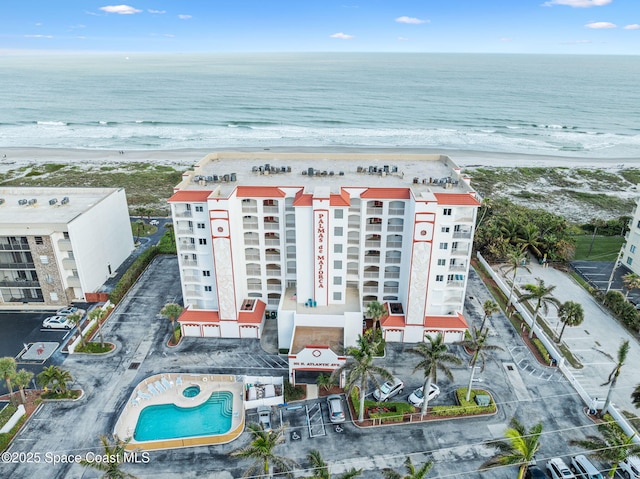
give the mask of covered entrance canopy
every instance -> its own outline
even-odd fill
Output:
[[[301,382],[315,381],[319,373],[331,373],[345,363],[346,359],[344,352],[344,328],[336,327],[306,326],[295,326],[289,356],[289,381],[295,385],[296,381]]]

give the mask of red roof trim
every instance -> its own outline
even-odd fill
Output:
[[[360,195],[361,198],[384,199],[410,199],[410,188],[369,188]]]
[[[423,326],[432,330],[463,330],[468,329],[468,325],[462,313],[458,312],[456,316],[425,316]]]
[[[214,323],[219,323],[220,320],[218,311],[206,310],[193,310],[188,308],[183,310],[182,314],[180,316],[177,320],[180,324],[191,324]]]
[[[208,198],[212,191],[210,190],[179,190],[172,195],[167,201],[170,202],[206,202]]]
[[[257,300],[253,311],[240,311],[238,317],[239,323],[261,323],[264,317],[264,312],[266,308],[266,303],[260,300]]]
[[[293,206],[312,206],[313,196],[310,194],[304,194],[302,189],[296,194],[295,198],[293,202]]]
[[[236,189],[236,197],[264,197],[268,198],[285,197],[285,193],[279,187],[269,186],[238,186]]]
[[[461,206],[480,206],[480,201],[469,193],[434,193],[435,198],[436,197],[438,204],[444,205]]]
[[[350,194],[343,189],[342,188],[340,194],[330,194],[330,206],[350,206]]]

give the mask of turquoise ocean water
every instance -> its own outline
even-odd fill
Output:
[[[408,147],[589,157],[640,158],[640,56],[608,56],[433,54],[310,54],[116,55],[0,56],[0,147],[26,147],[149,150],[161,149],[246,147],[341,147],[345,146]]]

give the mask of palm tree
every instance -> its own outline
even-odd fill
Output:
[[[109,460],[94,461],[96,460],[89,461],[85,459],[79,461],[81,465],[93,468],[104,473],[101,477],[104,479],[135,479],[137,477],[120,469],[123,463],[122,458],[127,454],[126,447],[131,438],[124,440],[119,439],[117,435],[113,434],[111,438],[105,435],[100,435],[100,440],[102,444],[103,450],[101,457]]]
[[[500,311],[498,304],[494,301],[490,299],[484,300],[483,307],[484,315],[483,320],[481,324],[480,331],[483,330],[487,319],[494,314]]]
[[[627,357],[630,348],[629,344],[629,340],[624,340],[620,346],[617,353],[617,361],[616,365],[608,377],[608,381],[602,384],[601,386],[610,385],[605,404],[602,410],[601,409],[600,417],[603,417],[606,413],[610,405],[612,392],[616,385],[619,374],[620,376],[621,369]]]
[[[541,246],[540,235],[540,229],[535,225],[530,223],[524,225],[521,229],[519,238],[517,238],[515,242],[519,244],[522,251],[530,250],[538,257],[542,256],[542,251],[538,248]]]
[[[587,454],[593,455],[597,460],[612,463],[607,477],[614,478],[618,463],[625,460],[630,456],[640,454],[640,445],[633,443],[634,436],[627,436],[620,428],[610,424],[602,424],[597,427],[603,438],[597,436],[591,435],[584,440],[570,440],[569,443],[573,445],[577,445],[587,449]]]
[[[99,335],[101,347],[104,347],[104,342],[102,330],[102,322],[109,312],[114,306],[109,306],[108,308],[100,307],[95,308],[89,312],[89,319],[93,321],[93,319],[97,321]]]
[[[244,478],[252,477],[258,474],[258,477],[269,477],[271,473],[271,465],[275,466],[281,473],[285,473],[286,477],[292,477],[291,472],[292,468],[299,465],[291,459],[278,455],[274,453],[274,448],[285,441],[282,427],[266,432],[260,424],[251,423],[246,426],[254,438],[249,445],[230,452],[230,456],[234,457],[254,459],[255,462],[246,470],[243,476]]]
[[[331,375],[332,374],[324,374],[322,373],[318,375],[316,382],[317,382],[317,386],[321,387],[327,391],[329,391],[335,383]]]
[[[625,299],[628,299],[629,294],[632,289],[640,288],[640,276],[634,273],[629,273],[625,274],[622,278],[624,285],[625,283],[626,290]]]
[[[78,333],[80,337],[81,341],[82,347],[86,347],[84,336],[82,332],[81,327],[82,319],[83,315],[77,312],[71,314],[67,316],[67,318],[74,326],[78,326]]]
[[[173,333],[175,326],[175,320],[179,317],[183,310],[182,306],[178,304],[174,303],[168,303],[161,309],[160,314],[170,320],[171,324],[171,329]]]
[[[358,421],[362,422],[364,419],[364,402],[368,384],[372,382],[378,387],[380,383],[377,378],[378,375],[385,380],[393,380],[392,374],[384,368],[373,364],[374,355],[377,343],[371,343],[361,336],[359,336],[357,342],[357,347],[352,347],[347,349],[347,355],[351,357],[351,361],[347,362],[332,373],[332,380],[336,381],[344,373],[346,373],[345,384],[344,388],[350,396],[355,388],[359,388],[359,414]]]
[[[526,254],[521,251],[513,251],[508,254],[507,259],[507,265],[503,269],[503,274],[513,272],[513,275],[511,279],[511,287],[507,304],[508,308],[511,304],[512,296],[516,282],[516,278],[518,269],[522,267],[530,273],[531,271],[529,267],[524,264],[526,261]]]
[[[479,330],[474,327],[471,332],[467,331],[464,341],[457,343],[474,352],[473,353],[470,363],[471,372],[466,397],[466,401],[470,401],[471,390],[477,362],[480,360],[481,366],[481,372],[484,371],[486,360],[489,359],[488,351],[505,351],[502,347],[495,345],[487,344],[488,330]]]
[[[424,479],[432,467],[434,462],[430,461],[425,463],[418,469],[414,466],[409,455],[405,461],[405,466],[407,471],[406,475],[402,476],[395,471],[388,468],[383,469],[383,474],[385,479]]]
[[[11,380],[16,371],[16,360],[12,357],[2,357],[0,360],[0,374],[4,377],[10,397],[13,395],[13,391],[12,387]]]
[[[24,389],[28,386],[34,375],[34,373],[25,369],[21,369],[14,374],[13,379],[14,384],[18,387],[20,392],[22,403],[25,404],[26,400]]]
[[[584,319],[584,312],[581,304],[573,301],[567,301],[562,304],[558,310],[560,320],[563,324],[560,334],[556,343],[560,343],[564,331],[566,326],[574,327],[580,325]]]
[[[506,430],[505,435],[506,441],[490,441],[486,445],[498,448],[498,453],[482,465],[481,469],[494,467],[512,465],[519,465],[519,470],[518,479],[523,479],[529,463],[533,460],[534,456],[540,447],[539,439],[543,429],[543,426],[541,422],[535,425],[527,432],[523,426],[515,417],[510,420],[510,427]]]
[[[448,352],[448,347],[444,342],[442,333],[438,333],[436,337],[427,336],[427,342],[418,344],[418,345],[408,350],[408,352],[418,355],[421,359],[415,367],[414,372],[419,369],[423,370],[425,379],[423,386],[423,393],[424,401],[421,408],[421,417],[426,414],[428,406],[428,394],[431,388],[432,382],[437,382],[437,370],[440,370],[448,379],[452,380],[453,376],[447,364],[461,364],[462,361],[456,356]]]
[[[631,395],[632,400],[633,404],[636,408],[640,408],[640,384],[637,384],[635,388]]]
[[[331,479],[331,475],[329,471],[329,467],[323,459],[320,452],[314,449],[307,454],[307,458],[311,464],[311,468],[313,469],[313,475],[307,479]],[[350,479],[362,475],[362,469],[352,468],[339,476],[339,479]]]
[[[532,299],[536,299],[536,304],[533,316],[531,327],[528,338],[532,340],[537,317],[540,309],[542,308],[545,314],[548,313],[549,305],[553,305],[559,308],[560,306],[560,302],[552,296],[552,292],[555,290],[556,286],[546,286],[543,279],[538,278],[538,284],[525,284],[523,288],[529,292],[520,297],[519,301],[523,302]]]
[[[377,301],[372,301],[368,304],[367,311],[367,315],[372,319],[373,327],[373,331],[371,341],[375,341],[376,337],[376,327],[382,317],[386,315],[387,311],[383,304],[382,304]]]
[[[41,373],[37,377],[37,382],[44,388],[51,386],[54,391],[63,395],[67,390],[66,383],[72,381],[73,379],[69,371],[62,369],[52,364],[51,366],[45,367]]]

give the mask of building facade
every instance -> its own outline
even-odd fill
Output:
[[[75,300],[85,301],[85,294],[97,291],[131,253],[134,246],[124,189],[88,188],[0,188],[0,308],[22,307],[26,304],[56,309]]]
[[[627,269],[636,274],[640,275],[640,198],[636,202],[636,206],[631,220],[629,226],[629,230],[626,234],[625,239],[626,241],[622,248],[620,261]]]
[[[426,335],[442,333],[448,342],[460,340],[468,326],[462,313],[477,210],[479,202],[469,180],[448,157],[440,155],[257,153],[233,153],[210,153],[186,174],[170,199],[176,237],[185,310],[179,320],[185,336],[259,338],[266,320],[277,317],[279,349],[289,351],[290,364],[300,371],[331,371],[344,360],[344,349],[353,345],[363,330],[363,316],[370,301],[384,303],[387,313],[380,322],[386,341],[423,342]]]

